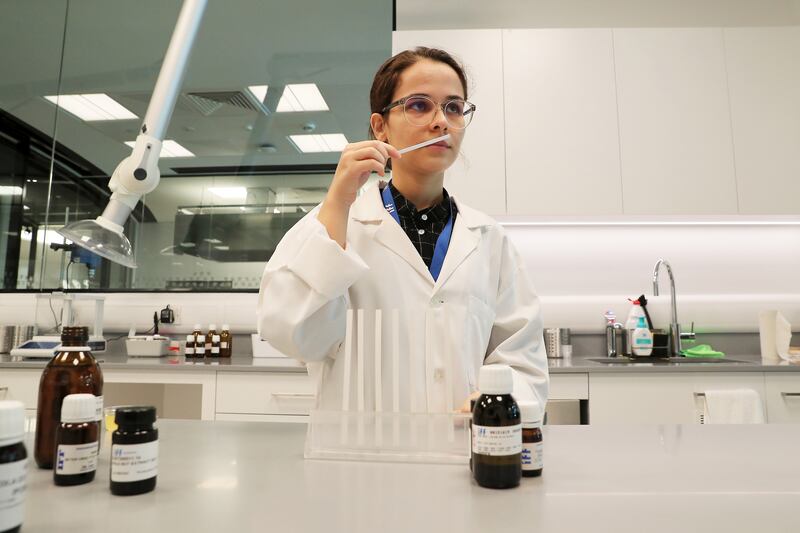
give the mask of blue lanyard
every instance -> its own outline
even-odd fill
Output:
[[[453,225],[452,204],[450,206],[450,213],[447,223],[438,238],[434,249],[434,253],[429,270],[434,280],[437,280],[442,268],[445,257],[448,250],[452,232]],[[400,224],[400,221],[389,184],[387,184],[381,193],[384,206],[389,214]]]

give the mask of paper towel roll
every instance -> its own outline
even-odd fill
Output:
[[[791,325],[779,311],[776,316],[775,339],[775,348],[779,357],[786,361],[796,361],[798,357],[790,353],[790,345],[792,336]]]
[[[766,310],[759,313],[759,328],[760,342],[762,362],[778,364],[780,361],[776,348],[776,327],[778,310]]]

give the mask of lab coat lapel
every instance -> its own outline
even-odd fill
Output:
[[[456,218],[450,242],[441,271],[435,285],[437,290],[442,286],[464,260],[476,249],[481,237],[481,233],[480,228],[469,228],[466,223],[460,211]]]
[[[495,224],[493,219],[479,211],[473,209],[459,201],[457,197],[451,196],[458,210],[448,251],[435,287],[437,291],[456,270],[477,248],[482,238],[483,228]]]
[[[397,255],[407,263],[433,287],[434,281],[427,267],[412,243],[401,227],[384,208],[380,195],[380,189],[376,186],[372,186],[365,191],[354,204],[351,213],[352,218],[362,223],[375,222],[379,224],[374,234],[376,241]]]

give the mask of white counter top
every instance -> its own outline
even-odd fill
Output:
[[[800,438],[800,425],[721,426],[546,426],[544,477],[524,480],[518,489],[499,491],[480,488],[472,480],[467,466],[461,466],[305,461],[302,454],[306,425],[183,421],[161,421],[160,426],[160,474],[155,492],[131,497],[113,497],[108,490],[109,442],[104,442],[98,475],[92,484],[74,487],[55,487],[50,472],[31,467],[24,532],[231,532],[423,532],[577,532],[588,531],[631,532],[689,532],[800,531],[800,459],[796,448]]]

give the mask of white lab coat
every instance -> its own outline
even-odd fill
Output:
[[[503,229],[492,219],[454,199],[458,209],[450,243],[439,278],[436,282],[409,238],[384,207],[377,184],[368,188],[350,208],[345,250],[331,238],[317,218],[319,205],[286,233],[264,270],[258,301],[258,327],[261,337],[286,355],[307,363],[310,375],[317,381],[317,409],[340,410],[343,404],[346,309],[364,309],[364,345],[361,360],[355,342],[351,364],[349,407],[375,409],[375,392],[380,385],[382,408],[388,410],[398,400],[400,411],[441,412],[460,407],[472,391],[477,390],[479,368],[484,364],[507,364],[513,369],[515,399],[537,399],[545,406],[549,382],[539,300],[532,287],[525,266]],[[391,315],[396,308],[400,323],[399,390],[394,392]],[[379,381],[376,385],[374,347],[375,309],[381,309],[383,319]]]

